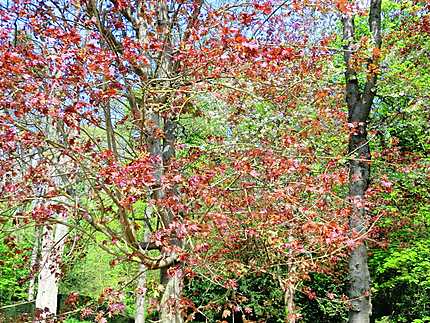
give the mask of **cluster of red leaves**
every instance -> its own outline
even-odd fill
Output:
[[[192,176],[183,189],[184,194],[192,203],[193,217],[196,222],[205,224],[194,238],[202,241],[195,246],[192,262],[204,268],[206,263],[227,262],[226,270],[233,272],[235,276],[240,275],[244,268],[233,265],[232,261],[240,259],[241,265],[245,265],[248,270],[267,270],[279,263],[288,263],[287,256],[293,264],[302,264],[301,275],[311,270],[320,270],[321,262],[317,261],[312,263],[311,259],[321,257],[336,263],[337,249],[348,243],[351,248],[355,243],[348,235],[347,221],[349,209],[341,203],[330,201],[335,187],[346,183],[345,169],[333,170],[317,175],[313,175],[306,161],[285,157],[268,149],[254,149],[250,151],[237,151],[228,156],[229,161],[216,166],[207,165],[208,169],[200,167],[197,175]],[[259,269],[255,268],[258,262]]]

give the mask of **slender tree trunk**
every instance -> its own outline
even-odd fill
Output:
[[[39,270],[38,266],[40,262],[41,240],[42,228],[36,225],[34,233],[34,243],[32,251],[31,259],[30,263],[31,277],[29,282],[28,297],[28,301],[35,301],[35,290],[36,278],[37,278],[36,274]],[[43,200],[43,196],[46,192],[46,185],[41,185],[36,188],[36,195],[38,196],[37,200],[33,201],[33,208],[39,205]]]
[[[370,180],[370,148],[368,143],[367,128],[370,110],[376,93],[377,72],[374,67],[379,65],[379,55],[374,55],[368,59],[367,81],[362,92],[359,87],[358,77],[351,61],[352,55],[357,47],[355,43],[355,36],[354,15],[344,14],[342,19],[343,25],[344,52],[346,88],[346,100],[348,107],[348,124],[351,128],[348,153],[350,158],[349,171],[349,195],[348,199],[351,204],[351,212],[349,221],[351,236],[366,233],[368,226],[368,220],[365,207],[365,196]],[[364,241],[360,243],[352,250],[349,261],[350,286],[349,290],[350,304],[349,323],[369,323],[371,313],[370,284],[370,277],[367,260],[367,247]],[[379,51],[381,47],[381,0],[370,0],[369,27],[372,37],[374,53]]]
[[[41,232],[40,231],[40,227],[36,227],[35,230],[34,244],[32,250],[31,258],[30,263],[31,276],[29,281],[28,296],[28,301],[34,301],[35,291],[36,276],[35,273],[36,271],[39,258]]]
[[[295,323],[296,321],[296,312],[294,299],[295,295],[295,291],[294,284],[291,282],[287,282],[286,286],[285,287],[285,296],[284,294],[285,299],[285,303],[288,316],[287,319],[288,323]]]
[[[56,314],[57,310],[58,283],[61,272],[60,267],[61,257],[63,253],[65,237],[68,230],[67,226],[60,224],[56,224],[55,226],[45,225],[42,237],[41,268],[38,279],[38,288],[36,300],[36,308],[41,310],[46,311],[50,314]]]
[[[146,269],[144,265],[140,264],[139,268],[139,272],[140,276],[139,275],[137,286],[136,307],[135,323],[144,323],[145,321],[145,307],[146,285]]]
[[[295,278],[294,278],[296,270],[296,266],[293,259],[292,250],[289,251],[288,260],[289,263],[288,268],[289,279],[283,283],[284,295],[284,301],[287,313],[287,321],[290,323],[296,323],[296,311],[294,298],[295,296]],[[294,238],[291,232],[289,238],[289,243],[293,242]]]

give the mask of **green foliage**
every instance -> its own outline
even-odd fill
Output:
[[[419,58],[423,51],[414,50],[409,52],[408,48],[428,48],[429,44],[427,35],[400,38],[396,36],[388,44],[391,48],[385,59],[386,65],[391,67],[382,78],[378,91],[379,95],[372,113],[372,128],[377,129],[376,140],[372,141],[372,150],[383,155],[382,162],[373,167],[373,177],[376,182],[380,174],[386,175],[393,184],[392,190],[384,195],[385,202],[374,209],[375,214],[385,214],[378,224],[380,228],[380,236],[387,239],[388,248],[373,249],[369,262],[373,284],[373,311],[376,322],[427,322],[430,314],[428,304],[430,297],[430,235],[429,231],[430,219],[430,207],[428,203],[430,197],[428,172],[429,168],[430,136],[429,117],[427,109],[427,99],[420,96],[428,91],[428,58]],[[408,9],[403,11],[400,16],[392,15],[391,27],[394,32],[400,25],[398,21],[402,20],[402,26],[416,22],[416,17],[410,14],[411,2],[405,1],[403,5]],[[399,10],[394,4],[392,10]]]
[[[182,115],[179,121],[180,127],[179,136],[179,140],[189,146],[193,147],[197,146],[202,148],[208,146],[208,138],[214,136],[225,137],[227,134],[227,121],[224,113],[220,113],[220,110],[225,110],[227,108],[224,103],[219,101],[215,98],[211,97],[199,97],[197,102],[189,113]]]
[[[386,195],[387,205],[380,208],[392,215],[388,217],[384,217],[379,224],[382,232],[386,232],[389,243],[388,249],[374,249],[369,263],[373,279],[373,292],[374,314],[376,318],[387,317],[390,322],[411,322],[415,320],[423,320],[430,315],[428,304],[430,297],[430,234],[428,229],[430,224],[430,207],[428,203],[430,196],[426,174],[422,170],[427,163],[424,159],[421,167],[412,172],[401,173],[391,170],[390,177],[395,184],[392,191]]]
[[[25,278],[29,275],[29,270],[27,261],[31,250],[28,250],[29,245],[24,242],[16,242],[14,238],[14,241],[0,241],[0,248],[0,304],[9,304],[27,299],[27,284],[23,283]]]
[[[373,171],[376,178],[380,172],[388,175],[390,181],[394,183],[392,191],[385,195],[386,204],[375,208],[374,212],[386,212],[389,216],[383,217],[378,224],[390,244],[388,249],[374,249],[369,263],[373,282],[373,310],[375,318],[380,318],[382,322],[426,322],[426,318],[430,315],[428,304],[430,297],[430,239],[429,231],[430,219],[430,207],[427,203],[430,199],[430,192],[428,188],[428,178],[425,170],[428,166],[428,161],[424,158],[416,162],[414,168],[403,172],[401,168],[381,165]],[[419,114],[415,120],[398,119],[386,128],[385,138],[379,146],[375,144],[375,150],[380,148],[387,149],[399,148],[403,154],[413,153],[419,156],[425,156],[427,150],[425,136],[421,134],[427,130]]]
[[[268,273],[243,275],[237,282],[238,286],[236,290],[226,289],[208,280],[201,278],[193,279],[186,284],[185,296],[191,300],[199,310],[192,322],[215,322],[222,319],[232,322],[232,317],[221,317],[226,309],[233,313],[233,307],[241,308],[235,318],[244,316],[248,319],[260,322],[268,322],[277,323],[285,322],[286,317],[284,299],[284,293],[275,276]],[[314,273],[303,287],[307,288],[311,287],[315,297],[311,299],[304,293],[297,291],[295,299],[296,304],[302,317],[301,322],[322,322],[333,323],[344,322],[347,317],[347,307],[345,302],[340,299],[346,290],[346,282],[336,280],[327,275]]]
[[[84,320],[80,320],[73,318],[69,318],[65,320],[64,323],[90,323],[91,321]]]
[[[305,282],[305,287],[311,288],[313,297],[310,298],[303,293],[298,293],[296,300],[297,304],[300,308],[300,312],[303,322],[316,322],[335,323],[347,321],[348,314],[346,302],[341,300],[341,296],[346,293],[347,283],[345,280],[340,281],[324,274],[318,273],[313,273],[310,280]],[[346,279],[346,275],[343,275],[343,279]]]
[[[376,317],[389,314],[390,322],[426,322],[430,314],[430,309],[427,304],[430,297],[430,239],[424,239],[413,243],[410,247],[403,249],[392,248],[386,252],[382,251],[376,252],[374,256],[371,264],[374,270],[374,291],[375,313]]]
[[[132,263],[124,262],[117,263],[114,257],[106,253],[93,244],[87,243],[83,254],[67,264],[64,268],[65,272],[65,276],[60,282],[60,293],[66,295],[72,292],[79,292],[80,295],[89,296],[96,303],[101,294],[105,288],[110,288],[122,290],[125,296],[124,301],[126,305],[126,315],[134,316],[134,307],[135,297],[134,293],[135,281],[131,281],[137,274],[137,265]],[[149,280],[153,280],[150,273]]]
[[[100,251],[96,246],[88,245],[86,253],[82,259],[78,260],[69,267],[65,277],[61,282],[60,291],[65,294],[74,291],[78,291],[83,295],[90,296],[96,298],[100,295],[104,288],[116,286],[120,281],[122,277],[126,277],[127,273],[127,267],[123,264],[119,264],[118,266],[111,268],[109,263],[114,259],[106,253]]]
[[[255,274],[243,276],[237,280],[238,286],[237,290],[227,289],[202,278],[194,278],[186,285],[185,292],[185,296],[191,300],[199,310],[200,314],[197,314],[193,322],[215,322],[222,319],[222,314],[226,310],[231,312],[230,316],[224,318],[225,320],[232,321],[231,314],[240,317],[244,316],[247,318],[266,322],[279,323],[284,322],[285,317],[283,300],[284,294],[277,281],[271,274]],[[235,308],[240,310],[235,313]]]

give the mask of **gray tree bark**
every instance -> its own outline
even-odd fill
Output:
[[[368,143],[367,126],[370,111],[376,91],[377,74],[374,70],[369,68],[367,75],[367,80],[363,90],[360,90],[357,74],[353,68],[351,60],[352,54],[357,47],[354,42],[355,32],[353,15],[345,14],[343,18],[344,59],[346,66],[345,74],[346,82],[346,100],[348,107],[348,122],[351,128],[348,153],[350,158],[349,171],[349,201],[352,207],[349,222],[351,234],[364,233],[368,230],[368,221],[365,209],[365,194],[369,184],[370,176],[370,148]],[[360,242],[351,252],[349,263],[350,284],[349,291],[350,302],[349,323],[369,323],[371,314],[370,277],[367,260],[367,247],[365,242]],[[381,0],[371,0],[369,12],[369,27],[372,34],[373,48],[381,49]],[[378,66],[378,58],[370,57],[367,63]]]

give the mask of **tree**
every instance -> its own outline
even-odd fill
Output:
[[[255,45],[247,42],[246,32],[236,28],[239,16],[248,30],[254,17],[266,13],[271,6],[240,4],[202,7],[202,2],[164,2],[140,1],[136,4],[123,1],[81,1],[59,3],[54,2],[16,2],[1,13],[5,15],[2,50],[5,54],[2,66],[2,87],[7,94],[2,115],[3,126],[12,136],[8,138],[8,143],[25,136],[25,146],[8,145],[3,165],[12,172],[16,171],[15,159],[20,150],[28,152],[42,145],[48,145],[51,156],[42,159],[36,168],[28,168],[25,180],[17,186],[9,185],[4,196],[10,206],[31,200],[31,187],[37,179],[46,182],[49,188],[46,194],[51,202],[45,207],[39,207],[31,216],[39,221],[79,226],[82,220],[88,221],[94,229],[106,235],[107,241],[100,247],[116,256],[141,262],[149,269],[163,269],[162,281],[169,287],[169,280],[176,286],[164,289],[177,295],[179,280],[174,276],[182,271],[177,263],[182,243],[175,232],[181,226],[183,206],[176,195],[175,182],[178,178],[164,171],[168,167],[174,173],[170,160],[174,153],[175,121],[190,100],[195,86],[209,79],[222,81],[216,86],[223,87],[223,79],[236,72],[236,63],[240,61],[247,65],[246,71],[251,71],[250,64],[254,59]],[[77,202],[67,191],[68,183],[55,182],[49,172],[37,177],[54,163],[57,156],[67,156],[78,177],[87,182],[88,187],[78,193]],[[67,136],[66,140],[51,138],[48,131],[37,126],[37,120],[48,117],[53,126],[60,119],[65,125]],[[264,49],[265,60],[290,59],[291,49]],[[137,221],[132,205],[137,200],[149,197],[144,217]],[[70,213],[78,212],[70,224],[50,216],[64,207]],[[141,243],[142,232],[139,220],[153,232],[153,244]],[[131,135],[123,139],[114,129],[125,123]],[[93,133],[93,127],[102,128],[108,144],[99,144],[101,136]],[[158,249],[162,252],[155,259],[148,255],[148,249]],[[123,107],[112,114],[111,107],[112,101]],[[162,305],[166,316],[168,293]],[[36,115],[38,118],[24,122],[27,115]],[[228,51],[232,61],[224,59]],[[207,90],[213,85],[206,83]],[[24,219],[30,220],[28,212]],[[244,13],[236,10],[243,7]],[[176,308],[176,321],[179,312]]]
[[[348,124],[351,128],[348,153],[351,157],[349,169],[349,199],[351,203],[350,229],[352,235],[366,232],[368,227],[368,219],[365,206],[365,194],[369,186],[370,176],[370,154],[369,141],[367,135],[367,127],[369,115],[376,92],[376,85],[382,40],[381,29],[381,0],[370,1],[369,16],[369,27],[372,44],[372,56],[368,58],[366,77],[364,89],[360,91],[359,79],[356,68],[353,64],[353,53],[358,47],[354,26],[355,13],[347,11],[343,14],[343,39],[345,43],[344,50],[346,89],[346,99],[348,107]],[[363,241],[352,250],[349,263],[349,271],[351,278],[350,296],[351,300],[351,306],[349,322],[369,322],[371,313],[370,292],[370,278],[367,261],[367,247]]]

